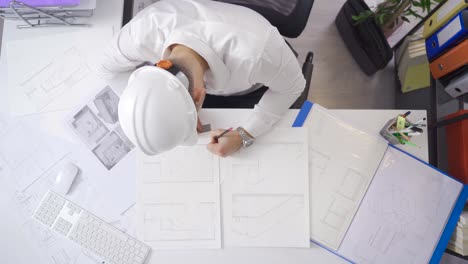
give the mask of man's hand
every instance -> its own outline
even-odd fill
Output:
[[[226,157],[239,150],[243,145],[241,137],[237,131],[231,131],[223,136],[216,140],[216,136],[218,136],[225,131],[221,129],[218,129],[210,132],[211,136],[211,142],[207,146],[208,150],[214,154],[222,157]]]

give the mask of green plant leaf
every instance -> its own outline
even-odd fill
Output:
[[[380,25],[383,25],[384,24],[384,20],[385,14],[380,14],[378,17],[378,21]]]
[[[430,0],[421,0],[425,2],[425,6],[427,11],[430,12],[431,6]]]

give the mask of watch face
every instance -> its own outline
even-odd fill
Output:
[[[251,139],[244,141],[244,147],[248,147],[253,144],[254,141]]]

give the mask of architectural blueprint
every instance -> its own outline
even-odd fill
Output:
[[[154,249],[199,248],[221,248],[220,199],[219,174],[219,158],[206,150],[206,144],[201,144],[190,147],[179,147],[166,153],[156,156],[149,156],[139,153],[138,160],[137,202],[136,206],[137,216],[137,237]]]
[[[94,28],[81,32],[76,32],[69,34],[58,34],[54,36],[40,37],[32,39],[11,41],[7,43],[6,55],[8,60],[8,93],[11,112],[21,115],[50,112],[69,109],[80,95],[89,93],[95,88],[95,84],[99,79],[93,72],[92,60],[99,56],[103,46],[112,38],[113,30],[109,28],[92,27]],[[73,43],[68,45],[53,45],[56,43]],[[93,41],[86,40],[93,39]]]
[[[394,148],[389,148],[386,153],[367,193],[344,239],[338,252],[346,256],[357,263],[406,263],[410,264],[423,263],[428,263],[438,242],[448,217],[463,185]]]
[[[373,177],[387,146],[385,141],[362,132],[350,126],[333,116],[327,113],[327,110],[315,104],[305,124],[309,129],[309,165],[311,205],[310,238],[332,249],[337,250]]]
[[[151,157],[140,153],[138,159],[137,222],[137,237],[155,249],[174,248],[221,248],[221,239],[225,247],[309,247],[309,202],[307,134],[304,128],[286,128],[274,130],[257,140],[255,147],[244,149],[230,157],[220,158],[210,153],[206,148],[209,139],[207,134],[201,134],[198,144],[191,147],[179,147],[161,155]]]
[[[309,197],[307,164],[308,158],[306,129],[298,128],[287,128],[283,129],[276,129],[258,139],[254,147],[241,150],[237,153],[229,157],[221,159],[223,223],[223,241],[225,246],[230,247],[309,247]]]
[[[126,156],[134,147],[130,140],[126,136],[120,126],[117,113],[119,98],[115,92],[107,85],[83,107],[78,110],[71,118],[69,122],[69,126],[81,139],[85,143],[95,156],[103,165],[106,169],[110,170]]]

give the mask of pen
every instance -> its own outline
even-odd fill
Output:
[[[214,137],[214,140],[217,142],[219,138],[220,138],[229,132],[232,131],[233,128],[232,127],[227,129],[219,135]]]
[[[411,128],[410,126],[410,129],[416,132],[418,132],[423,133],[423,129],[416,127],[412,126]]]
[[[416,127],[421,126],[426,126],[423,124],[420,124],[427,119],[425,118],[424,118],[420,120],[412,124],[411,123],[409,127],[407,127],[407,129],[411,129],[421,133],[423,132],[422,129]]]
[[[401,115],[404,119],[405,118],[411,114],[411,111],[407,111],[405,114]]]
[[[425,118],[423,118],[417,121],[418,122],[413,123],[413,125],[417,125],[421,123],[427,119]]]

